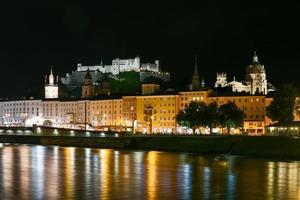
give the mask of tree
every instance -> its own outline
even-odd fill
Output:
[[[234,102],[230,102],[220,106],[219,111],[220,112],[219,119],[221,126],[227,128],[227,133],[230,133],[230,128],[235,128],[244,126],[243,125],[243,119],[244,115],[242,110],[238,109],[238,108]]]
[[[294,120],[295,101],[298,94],[299,93],[298,88],[295,87],[291,84],[284,84],[279,89],[275,91],[273,100],[271,104],[267,107],[267,116],[273,121],[286,122],[290,122]]]
[[[216,102],[213,102],[208,105],[207,105],[205,113],[204,124],[209,127],[210,131],[210,134],[212,134],[212,128],[218,126],[219,122],[219,108]]]
[[[195,129],[199,127],[204,125],[206,123],[204,123],[206,111],[206,104],[202,102],[198,103],[199,102],[191,102],[185,109],[181,111],[177,114],[176,119],[177,123],[181,126],[190,128],[193,130],[193,134],[195,133]]]

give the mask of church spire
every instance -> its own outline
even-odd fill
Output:
[[[192,79],[192,90],[196,90],[199,89],[200,85],[200,81],[198,71],[197,55],[195,55],[195,60],[194,73]]]
[[[52,69],[52,65],[50,69],[49,81],[49,85],[54,85],[54,77]]]

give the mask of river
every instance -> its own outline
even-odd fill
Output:
[[[300,198],[300,162],[292,161],[281,161],[231,156],[205,156],[197,154],[163,152],[153,151],[137,151],[106,149],[100,149],[31,145],[5,144],[0,147],[0,199],[133,199],[296,199]]]

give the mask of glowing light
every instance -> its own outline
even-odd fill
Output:
[[[102,136],[100,137],[105,137],[105,133],[102,132],[100,135]]]
[[[86,135],[89,136],[90,136],[90,132],[86,132]]]
[[[57,129],[54,129],[54,133],[53,131],[54,135],[58,135],[58,133],[59,133]]]
[[[40,134],[41,132],[41,128],[39,127],[37,127],[37,133]]]
[[[116,137],[120,136],[116,133],[115,136]]]

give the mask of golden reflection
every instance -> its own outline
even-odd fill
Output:
[[[267,190],[268,196],[273,197],[275,197],[281,199],[288,199],[298,197],[300,198],[300,170],[299,172],[300,167],[300,163],[298,162],[270,162],[268,163]]]
[[[125,179],[129,178],[129,167],[131,163],[130,163],[129,159],[129,155],[125,154],[127,155],[124,155],[124,166],[123,164],[124,170],[123,174],[125,178]]]
[[[36,146],[32,147],[31,155],[35,155],[31,157],[32,168],[31,171],[33,180],[33,184],[34,190],[38,191],[37,192],[37,195],[36,193],[38,199],[42,199],[44,195],[45,183],[44,176],[45,178],[45,158],[44,160],[45,154],[45,147],[41,146]]]
[[[119,174],[119,163],[120,165],[119,160],[119,156],[120,152],[116,150],[114,152],[114,174],[115,178],[117,178]]]
[[[13,160],[14,158],[13,147],[11,146],[7,146],[9,147],[5,147],[2,153],[2,167],[3,171],[2,173],[3,177],[2,182],[3,180],[4,192],[5,190],[7,194],[11,195],[12,193],[13,184],[14,180],[13,173],[14,164]]]
[[[53,152],[53,156],[51,156],[49,160],[50,162],[49,164],[50,166],[46,168],[47,182],[47,186],[46,188],[47,192],[47,196],[51,197],[51,199],[58,199],[59,195],[58,190],[59,192],[59,177],[58,173],[60,169],[59,168],[59,153],[58,155],[59,147],[57,146],[53,146],[55,147],[52,147]]]
[[[67,199],[72,199],[74,195],[73,192],[73,188],[74,164],[75,149],[72,147],[67,147],[69,148],[64,148],[65,169],[65,193]]]
[[[85,151],[85,170],[84,168],[85,176],[85,182],[88,183],[91,181],[91,149],[89,148],[87,148],[83,151]],[[85,185],[88,186],[88,184]],[[87,190],[89,189],[88,187]]]
[[[99,162],[100,160],[100,177],[101,181],[100,185],[101,195],[101,199],[109,199],[110,189],[110,174],[109,170],[111,162],[112,154],[112,150],[106,149],[100,149],[99,151],[100,157]]]
[[[157,187],[158,179],[157,175],[158,155],[160,153],[153,151],[149,151],[146,158],[146,164],[147,174],[146,183],[147,199],[156,199]]]
[[[23,146],[19,148],[18,149],[18,154],[20,158],[20,166],[19,164],[20,169],[19,169],[21,174],[20,179],[21,185],[21,189],[24,196],[21,198],[25,199],[29,199],[30,191],[30,179],[31,181],[30,173],[29,169],[30,169],[30,148],[27,146]]]

